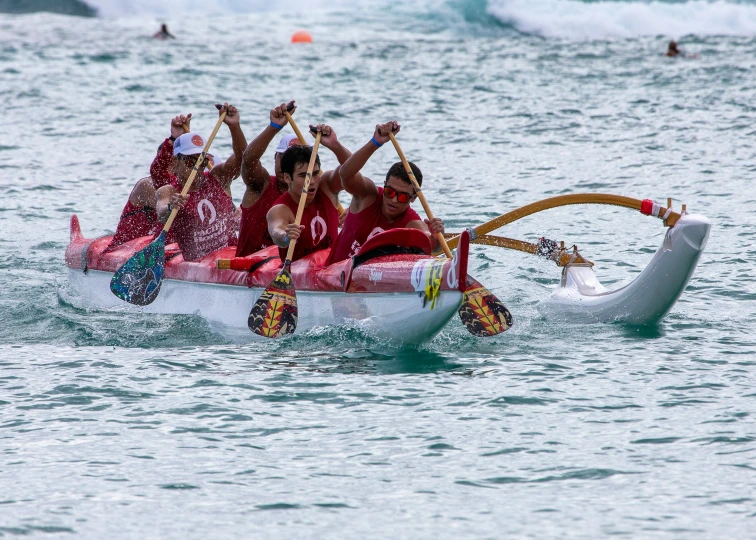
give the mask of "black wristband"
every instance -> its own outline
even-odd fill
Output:
[[[171,135],[169,138],[170,141],[173,142],[176,140],[176,137],[175,137]]]

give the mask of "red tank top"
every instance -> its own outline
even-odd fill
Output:
[[[220,184],[211,173],[205,173],[205,180],[199,190],[188,192],[189,198],[183,209],[179,211],[173,224],[172,229],[183,255],[185,261],[192,261],[197,260],[218,249],[231,245],[232,229],[234,207],[231,197],[224,191]],[[178,190],[182,189],[176,180],[171,183]]]
[[[294,261],[312,253],[332,246],[338,236],[338,211],[326,194],[322,191],[318,190],[312,203],[304,208],[301,223],[305,227],[297,241],[292,259]],[[274,206],[282,204],[288,207],[296,217],[298,206],[287,191],[276,200]],[[285,259],[288,248],[279,248],[280,259]]]
[[[350,212],[347,216],[342,230],[337,239],[328,261],[329,265],[353,256],[366,241],[378,233],[393,229],[404,228],[409,222],[422,219],[410,206],[399,218],[389,223],[382,212],[383,187],[379,187],[376,199],[372,205],[355,214]]]
[[[248,208],[242,207],[242,213],[236,257],[242,257],[256,252],[274,244],[269,234],[266,217],[267,213],[281,195],[277,188],[275,176],[271,176],[268,186],[261,194],[259,199]]]
[[[123,210],[116,231],[106,251],[112,250],[124,243],[137,238],[154,234],[160,227],[155,209],[148,206],[139,207],[128,201]]]

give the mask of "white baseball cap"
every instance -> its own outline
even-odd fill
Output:
[[[275,153],[284,153],[289,147],[302,144],[299,140],[296,134],[285,134],[280,140],[278,145],[275,150]]]
[[[182,135],[175,139],[173,152],[175,157],[180,154],[185,155],[194,155],[199,154],[202,152],[205,142],[204,138],[198,132],[189,132]]]

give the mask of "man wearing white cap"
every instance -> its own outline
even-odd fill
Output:
[[[303,144],[295,134],[286,134],[280,140],[275,150],[275,175],[271,175],[262,165],[260,160],[275,136],[288,122],[286,115],[287,110],[291,115],[297,108],[292,100],[289,104],[282,104],[270,110],[270,123],[249,145],[244,152],[241,173],[246,189],[241,205],[242,215],[236,257],[248,255],[274,244],[268,232],[267,213],[281,195],[287,191],[288,186],[284,181],[281,169],[281,156],[289,147]],[[328,126],[322,126],[323,135],[320,143],[335,154],[340,164],[344,162],[351,156],[351,152],[339,142],[334,131]],[[329,182],[331,178],[340,182],[340,177],[332,171],[324,172],[321,182]],[[341,189],[340,184],[335,193]]]
[[[151,168],[152,176],[169,176],[170,183],[158,189],[156,209],[159,220],[164,223],[174,207],[180,209],[173,224],[172,231],[186,261],[195,261],[218,249],[235,243],[236,237],[233,224],[234,205],[227,191],[231,183],[240,173],[242,156],[246,145],[246,140],[240,126],[238,110],[233,105],[216,105],[220,113],[226,111],[224,122],[228,125],[232,138],[233,154],[229,159],[196,177],[187,195],[180,194],[204,147],[206,141],[198,132],[181,133],[174,129],[190,119],[191,115],[176,117],[171,124],[172,137],[165,141]],[[176,159],[174,168],[175,176],[167,171],[171,153]],[[205,170],[206,163],[199,170]]]

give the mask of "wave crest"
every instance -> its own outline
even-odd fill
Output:
[[[25,13],[39,11],[49,11],[71,15],[113,17],[152,17],[172,19],[193,14],[216,15],[273,11],[303,12],[317,10],[335,10],[354,13],[357,19],[369,11],[370,19],[383,21],[391,27],[400,29],[405,26],[430,33],[454,31],[475,35],[515,32],[553,38],[580,40],[630,38],[645,36],[665,36],[673,38],[687,35],[708,36],[715,35],[756,36],[756,2],[752,0],[692,0],[683,2],[670,0],[445,0],[441,3],[436,0],[276,0],[165,0],[161,1],[149,0],[0,0],[0,13]]]
[[[664,35],[674,37],[689,35],[732,35],[749,36],[756,35],[756,4],[734,3],[721,0],[712,2],[698,0],[682,3],[652,2],[624,2],[610,1],[584,2],[576,0],[490,0],[487,12],[501,22],[511,26],[523,33],[552,37],[582,40]]]

